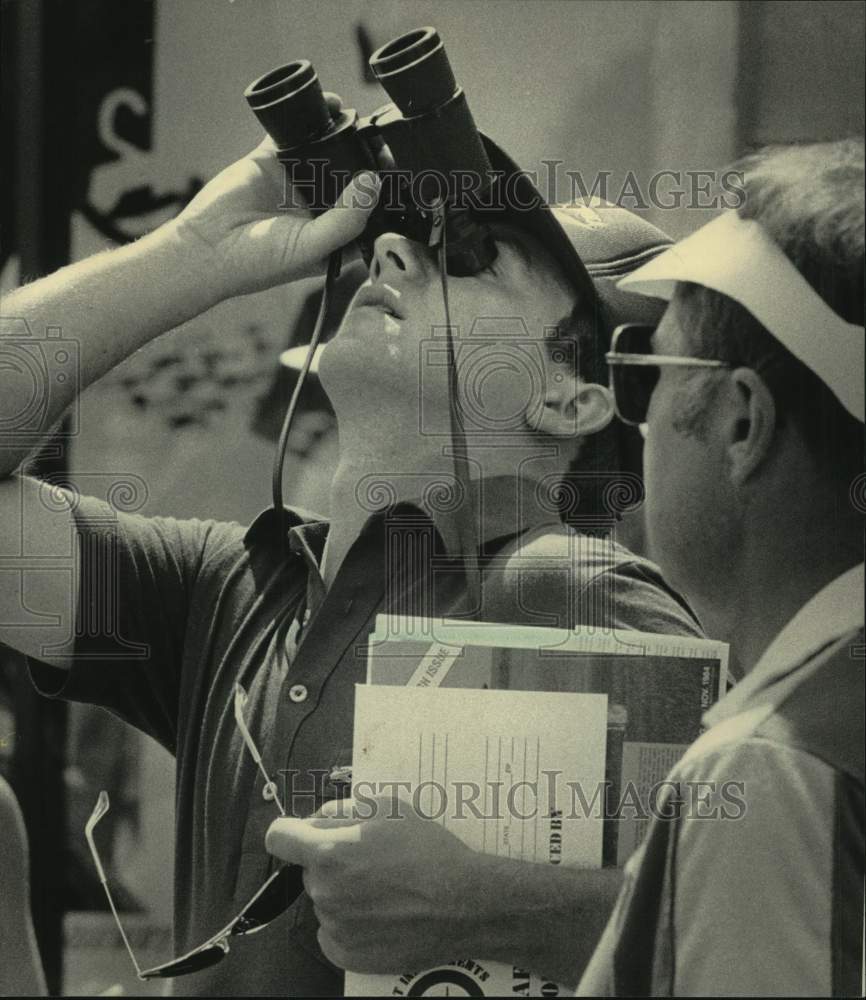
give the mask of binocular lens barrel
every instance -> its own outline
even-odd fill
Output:
[[[308,60],[298,60],[272,70],[249,85],[244,93],[246,100],[267,133],[273,138],[279,149],[290,149],[323,135],[333,127],[334,123],[325,101],[316,72]]]
[[[411,31],[381,47],[370,57],[370,66],[377,79],[403,115],[409,117],[430,111],[444,104],[453,97],[458,88],[442,42],[435,28],[426,27]]]
[[[431,236],[431,207],[443,197],[440,181],[455,172],[472,173],[486,184],[492,167],[462,91],[456,82],[441,39],[435,27],[423,27],[409,32],[379,48],[370,59],[371,69],[394,103],[360,123],[353,109],[330,112],[315,70],[308,60],[298,60],[277,68],[254,81],[245,91],[246,101],[277,146],[279,160],[289,169],[292,192],[298,192],[309,209],[317,214],[334,205],[347,179],[362,170],[378,170],[377,150],[386,143],[400,171],[423,178],[417,192],[412,188],[414,204],[378,205],[359,242],[366,259],[378,232],[397,231],[426,244]],[[445,230],[448,274],[475,274],[497,255],[487,227],[464,208],[459,208],[448,194]],[[410,186],[399,179],[401,198]]]

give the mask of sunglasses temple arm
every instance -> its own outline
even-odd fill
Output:
[[[278,789],[276,783],[271,780],[259,757],[256,762],[265,780],[267,788],[269,787],[274,798],[274,801],[282,817],[286,817],[286,813],[278,793]]]
[[[141,969],[137,960],[115,906],[114,900],[106,882],[104,880],[102,883],[112,911],[113,915],[127,951],[134,966],[139,979],[143,978],[141,974]]]
[[[235,683],[234,710],[236,724],[248,749],[273,796],[281,816],[285,817],[286,813],[279,796],[276,784],[272,781],[265,768],[259,751],[246,724],[243,712],[247,697],[242,685]]]
[[[86,829],[86,837],[98,874],[99,879],[109,903],[115,921],[127,951],[136,971],[137,977],[141,979],[141,969],[130,943],[120,918],[111,892],[108,885],[106,875],[97,849],[93,838],[92,829]]]

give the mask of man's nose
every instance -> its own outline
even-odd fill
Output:
[[[395,233],[384,233],[375,240],[373,257],[370,268],[370,274],[373,280],[388,280],[394,278],[404,281],[423,278],[432,265],[427,249],[421,244]]]

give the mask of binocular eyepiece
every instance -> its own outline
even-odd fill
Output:
[[[410,31],[377,50],[370,58],[370,67],[392,102],[362,120],[353,109],[332,110],[325,99],[318,77],[309,60],[299,60],[277,68],[252,83],[244,93],[250,107],[275,143],[293,192],[302,194],[309,208],[318,214],[334,204],[351,176],[366,169],[378,172],[382,180],[380,200],[359,243],[366,261],[371,259],[373,242],[380,233],[392,230],[431,247],[441,240],[433,221],[443,206],[447,270],[452,275],[476,274],[496,258],[496,245],[485,222],[459,198],[469,186],[481,194],[491,182],[491,165],[462,89],[458,86],[438,32],[431,26]],[[378,154],[386,144],[394,158],[394,169],[380,170]]]
[[[434,28],[428,27],[414,30],[384,45],[371,56],[370,65],[375,76],[403,115],[407,117],[430,112],[447,103],[455,94],[458,88],[438,32]]]

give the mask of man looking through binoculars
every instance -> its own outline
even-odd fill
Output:
[[[428,486],[453,482],[451,459],[443,454],[447,411],[445,369],[433,360],[443,316],[440,276],[429,249],[393,232],[376,239],[369,275],[321,358],[321,376],[338,416],[340,447],[328,521],[289,509],[285,533],[268,510],[250,526],[125,515],[90,497],[47,504],[39,482],[15,474],[33,442],[7,433],[0,448],[0,533],[9,538],[25,523],[41,553],[66,553],[72,529],[80,550],[112,552],[112,563],[81,559],[77,581],[41,573],[27,580],[27,604],[56,616],[57,625],[2,628],[2,641],[30,656],[34,682],[48,694],[104,705],[166,745],[177,757],[175,950],[187,953],[228,923],[264,882],[272,867],[263,839],[277,811],[227,709],[238,681],[250,695],[245,715],[270,774],[291,770],[299,781],[337,763],[351,741],[354,684],[363,679],[365,642],[378,612],[441,615],[467,612],[467,590],[452,511],[438,507]],[[545,225],[562,233],[555,253],[515,216],[492,226],[499,253],[492,269],[448,280],[451,325],[463,332],[487,331],[473,343],[485,386],[474,398],[461,371],[483,587],[477,618],[531,624],[577,625],[700,635],[697,622],[651,564],[610,541],[566,529],[541,489],[590,448],[591,435],[610,432],[614,404],[604,382],[603,358],[613,325],[658,313],[648,300],[616,292],[613,279],[669,245],[663,234],[620,209],[599,207],[591,212],[547,211]],[[608,915],[620,879],[615,871],[551,870],[518,862],[494,865],[415,816],[410,837],[398,844],[387,827],[358,846],[352,865],[388,855],[391,869],[377,898],[352,911],[353,940],[338,939],[305,894],[259,933],[200,965],[183,989],[203,994],[340,995],[342,964],[430,965],[463,954],[505,958],[566,982],[576,982]],[[282,171],[267,142],[213,179],[177,219],[136,243],[80,262],[19,290],[4,303],[4,314],[25,318],[34,330],[57,324],[80,343],[81,384],[52,393],[43,429],[47,432],[74,395],[148,341],[225,299],[319,272],[327,255],[360,235],[372,208],[372,176],[350,183],[337,207],[318,217],[277,209],[284,196]],[[595,279],[601,305],[587,312],[571,279],[569,253],[579,254]],[[112,617],[99,613],[98,580],[109,571],[120,600]],[[299,797],[296,814],[311,839],[320,821],[303,819],[334,791]],[[10,586],[0,594],[1,621],[13,623],[24,594]],[[1,395],[11,414],[21,410],[12,379]],[[55,656],[45,653],[74,633],[77,641]],[[532,360],[531,368],[514,367],[515,350]],[[135,643],[147,649],[145,657],[127,655]],[[401,901],[414,891],[411,914]]]

